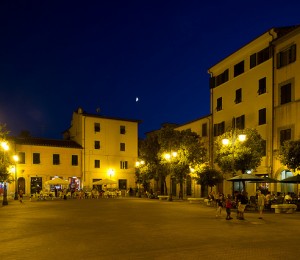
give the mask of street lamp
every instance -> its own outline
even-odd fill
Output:
[[[112,176],[114,176],[115,171],[113,171],[115,170],[110,168],[108,171],[108,173],[110,177],[110,180]]]
[[[7,194],[7,187],[6,180],[4,181],[3,198],[3,202],[2,204],[3,206],[8,205]],[[5,155],[5,152],[9,150],[9,146],[8,146],[7,142],[3,142],[5,141],[1,142],[1,146],[3,149],[3,158],[2,162],[5,167],[5,157],[4,159]]]
[[[230,143],[230,140],[226,138],[222,139],[222,143],[224,146],[228,146],[231,145],[232,149],[232,166],[231,164],[232,170],[232,177],[236,176],[235,175],[235,159],[234,154],[236,146],[237,141],[242,142],[244,142],[245,141],[247,136],[244,134],[239,134],[237,137],[235,131],[233,131],[232,135],[232,139]],[[234,182],[232,182],[232,196],[234,196]]]
[[[177,152],[172,152],[170,153],[166,153],[165,152],[164,157],[169,163],[169,167],[170,183],[169,199],[171,202],[172,200],[172,183],[171,168],[171,163],[172,159],[177,157]]]
[[[13,159],[15,163],[15,193],[14,200],[18,200],[18,187],[17,172],[17,164],[19,160],[19,159],[18,155],[15,155],[14,154]]]

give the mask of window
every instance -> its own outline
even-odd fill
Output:
[[[278,53],[277,54],[277,69],[281,68],[287,65],[296,61],[296,44],[295,44]]]
[[[72,155],[72,166],[77,166],[78,164],[78,155]]]
[[[120,134],[125,134],[126,132],[125,126],[120,126]]]
[[[53,154],[53,165],[59,165],[60,163],[60,158],[59,154]]]
[[[19,164],[25,164],[25,152],[19,152],[18,155],[19,160],[18,161]]]
[[[271,47],[268,47],[258,52],[251,55],[250,58],[250,69],[266,61],[271,58],[272,54],[271,49],[272,51]]]
[[[221,97],[217,99],[217,105],[216,110],[218,111],[222,110],[222,97]]]
[[[258,125],[261,125],[266,124],[266,108],[262,108],[264,109],[260,109],[258,112],[258,117],[259,117],[258,121]]]
[[[214,124],[214,136],[218,136],[223,134],[225,131],[225,121],[222,122],[217,124]]]
[[[40,164],[40,153],[33,153],[33,164]]]
[[[245,115],[242,115],[242,116],[235,118],[235,128],[240,129],[241,129],[241,130],[245,128]]]
[[[229,71],[228,69],[226,70],[221,74],[215,77],[215,86],[218,86],[228,81],[229,77]]]
[[[96,168],[100,168],[100,160],[95,160],[94,163],[94,167]]]
[[[262,50],[257,53],[257,65],[258,65],[269,59],[270,59],[271,55],[270,56],[271,50],[271,49],[272,48],[268,47]]]
[[[125,143],[120,143],[120,151],[125,151]]]
[[[100,132],[100,123],[94,123],[94,131],[96,132]]]
[[[235,65],[234,66],[234,77],[235,77],[243,73],[244,73],[244,61],[243,61],[239,63]]]
[[[242,102],[242,89],[241,88],[236,90],[235,102],[236,104]]]
[[[120,169],[128,169],[128,161],[120,161]]]
[[[289,84],[286,84],[280,87],[280,104],[285,104],[291,102],[291,83],[287,83]]]
[[[206,137],[207,135],[207,123],[203,123],[202,126],[202,137]]]
[[[256,55],[258,54],[255,53],[251,55],[250,58],[250,69],[256,66],[257,65],[256,62]]]
[[[260,78],[259,83],[258,94],[260,95],[266,93],[266,77],[265,77],[261,79]]]
[[[285,130],[280,130],[280,145],[283,145],[284,142],[290,140],[291,140],[291,129],[283,129]]]
[[[100,141],[95,141],[94,144],[94,149],[100,149]]]

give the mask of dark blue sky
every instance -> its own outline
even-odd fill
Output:
[[[88,112],[95,113],[99,106],[101,115],[142,120],[139,131],[141,137],[146,132],[159,128],[162,122],[184,123],[210,113],[207,69],[272,27],[300,24],[300,1],[220,1],[172,0],[76,1],[47,1],[19,1],[1,0],[0,8],[0,123],[6,123],[11,133],[16,135],[22,130],[29,130],[35,137],[61,138],[61,132],[70,126],[72,112],[80,106]]]

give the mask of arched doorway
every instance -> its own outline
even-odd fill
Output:
[[[25,179],[23,177],[19,177],[21,178],[18,178],[18,188],[17,193],[18,191],[18,194],[21,189],[25,195],[26,194],[25,185]]]

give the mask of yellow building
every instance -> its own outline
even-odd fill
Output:
[[[92,188],[95,181],[102,179],[112,179],[118,183],[114,187],[123,190],[136,187],[135,180],[135,165],[138,155],[138,125],[140,121],[136,120],[122,119],[102,116],[97,114],[90,114],[85,112],[80,108],[73,113],[71,125],[69,129],[64,134],[64,138],[72,140],[81,145],[83,149],[82,154],[82,179],[84,187]]]
[[[299,73],[300,66],[299,59],[299,51],[296,51],[300,44],[300,26],[291,26],[293,27],[272,28],[210,68],[211,109],[214,137],[220,135],[226,131],[233,129],[256,128],[266,142],[265,155],[255,174],[264,174],[274,178],[281,179],[292,174],[285,169],[276,158],[276,152],[283,141],[291,139],[299,139],[300,126],[297,120],[299,116],[299,106],[300,92]],[[230,190],[231,183],[224,182],[226,193]],[[285,187],[278,184],[273,189],[279,191]]]
[[[81,167],[81,155],[82,147],[73,141],[65,140],[57,140],[38,138],[25,138],[18,137],[14,138],[9,138],[9,149],[7,152],[9,156],[18,155],[18,161],[16,161],[11,173],[13,179],[18,181],[8,184],[8,192],[9,196],[13,196],[14,192],[21,190],[27,195],[33,194],[42,190],[48,190],[52,187],[45,185],[45,182],[55,177],[59,177],[69,181],[69,187],[80,188],[82,172]]]

